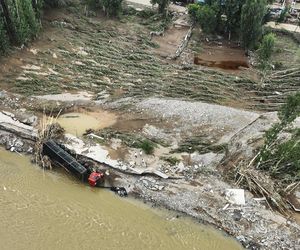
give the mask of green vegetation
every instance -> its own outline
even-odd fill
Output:
[[[274,49],[275,43],[275,34],[271,33],[270,33],[266,35],[265,35],[262,40],[261,44],[258,51],[259,56],[261,61],[267,61],[269,60]]]
[[[96,134],[105,139],[103,140],[106,141],[112,138],[116,138],[121,140],[126,146],[136,148],[142,149],[146,154],[153,154],[154,150],[156,146],[156,143],[138,134],[131,133],[118,131],[110,128],[108,128],[97,132],[98,133]]]
[[[0,32],[1,36],[0,45],[0,49],[3,53],[7,49],[9,44],[20,45],[26,43],[30,40],[35,37],[40,28],[40,22],[39,17],[40,13],[40,9],[42,5],[40,1],[24,0],[2,0],[0,3]],[[33,8],[33,2],[35,3]]]
[[[274,125],[266,134],[266,139],[265,144],[261,151],[257,160],[258,168],[269,172],[271,176],[278,180],[281,184],[286,185],[293,183],[300,180],[300,129],[295,129],[290,131],[291,135],[290,139],[280,140],[280,133],[285,131],[288,125],[290,125],[296,118],[300,116],[300,91],[296,94],[288,97],[286,104],[284,104],[279,114],[280,119],[280,123]]]
[[[276,21],[277,23],[281,23],[285,21],[286,17],[288,14],[289,8],[285,7],[281,12],[277,20]]]
[[[245,49],[254,49],[262,35],[262,26],[265,19],[266,11],[266,0],[228,0],[225,2],[217,0],[206,1],[205,5],[196,4],[192,4],[188,6],[189,13],[192,19],[195,23],[200,25],[202,29],[205,33],[224,33],[224,29],[230,40],[233,34],[236,37],[240,37]]]
[[[216,13],[214,9],[207,5],[191,4],[188,7],[188,9],[189,13],[193,21],[199,24],[204,32],[207,33],[211,33],[215,31],[217,26],[217,18]]]
[[[264,16],[266,12],[266,4],[265,0],[247,0],[245,4],[244,4],[242,8],[241,19],[241,39],[243,44],[246,49],[252,49],[256,46],[262,35],[262,24]]]
[[[123,0],[92,0],[101,8],[102,8],[107,16],[115,17],[119,17],[121,13],[122,9],[122,4]]]
[[[259,67],[263,70],[271,69],[271,64],[270,62],[271,56],[274,50],[276,38],[275,40],[275,34],[273,33],[269,33],[265,35],[264,36],[258,50],[257,49],[259,61]],[[280,62],[275,62],[274,65],[275,69],[279,69],[283,67],[282,63]]]
[[[231,38],[232,34],[235,35],[239,35],[240,33],[241,20],[241,16],[242,8],[245,2],[245,0],[238,0],[240,1],[234,0],[227,0],[226,3],[225,7],[226,23],[226,28],[228,33],[229,41]]]
[[[155,146],[155,144],[149,140],[146,139],[140,142],[141,143],[136,143],[135,147],[140,148],[147,154],[153,154]]]
[[[168,157],[161,157],[161,160],[163,160],[167,162],[173,166],[179,163],[181,160],[175,157],[170,156]]]
[[[7,49],[9,45],[9,41],[8,38],[7,33],[4,27],[4,22],[2,18],[1,17],[0,15],[0,54],[5,53],[5,52]]]

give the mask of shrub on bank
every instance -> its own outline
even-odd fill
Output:
[[[275,41],[275,34],[271,33],[270,33],[266,35],[265,35],[262,40],[261,44],[258,50],[258,55],[259,53],[260,60],[269,60],[274,49]]]
[[[0,54],[5,53],[5,52],[7,49],[9,45],[9,41],[8,38],[7,33],[4,27],[4,22],[2,18],[1,17],[0,15]]]

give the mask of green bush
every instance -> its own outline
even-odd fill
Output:
[[[188,12],[191,19],[195,22],[197,21],[197,15],[199,14],[197,14],[200,9],[201,8],[199,4],[189,4],[188,7]]]
[[[18,45],[22,44],[26,42],[36,35],[38,31],[40,26],[32,5],[32,0],[6,0],[6,5],[7,3],[9,15],[5,17],[11,22],[11,29],[10,33],[11,37],[11,42],[12,42]]]
[[[2,18],[1,17],[0,15],[0,54],[2,54],[6,52],[9,46],[9,42],[8,37],[6,31],[4,27],[4,22]]]
[[[137,145],[135,146],[139,148],[140,148],[147,154],[153,154],[155,146],[154,143],[146,139],[144,140]]]
[[[211,33],[215,31],[217,26],[217,14],[214,9],[214,8],[208,5],[207,5],[190,4],[188,7],[188,11],[191,18],[194,22],[199,24],[201,27],[204,33]]]
[[[180,161],[181,160],[175,157],[169,156],[171,157],[161,157],[161,159],[167,162],[173,166],[179,163]]]
[[[275,41],[275,35],[276,34],[270,33],[266,35],[265,35],[262,40],[261,44],[258,50],[258,52],[260,60],[264,60],[268,61],[269,60],[274,49]]]
[[[299,115],[300,117],[300,92],[295,93],[297,94],[288,97],[286,102],[283,106],[280,112],[279,111],[279,116],[282,122],[286,123],[290,123],[294,121]]]
[[[34,37],[38,32],[40,28],[39,21],[38,19],[37,21],[36,15],[33,8],[31,0],[22,0],[21,5],[23,12],[23,16],[24,22],[26,22],[28,26],[29,30],[28,31],[28,37]]]

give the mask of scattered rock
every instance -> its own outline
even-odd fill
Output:
[[[23,121],[22,119],[22,123],[32,126],[36,126],[38,121],[38,117],[34,115],[33,115],[29,117],[24,119]]]
[[[7,93],[4,91],[0,91],[0,99],[5,99],[7,97]]]

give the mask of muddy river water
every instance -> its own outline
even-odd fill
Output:
[[[98,189],[93,189],[75,180],[71,177],[58,171],[46,172],[30,163],[29,159],[0,149],[0,239],[1,249],[61,249],[144,250],[150,249],[161,250],[209,249],[228,250],[241,249],[237,242],[214,229],[204,226],[185,218],[176,218],[175,214],[161,210],[153,209],[142,203],[129,198],[120,198],[109,191]]]

